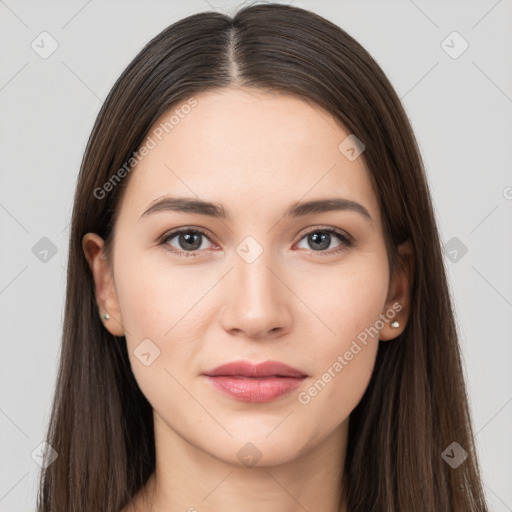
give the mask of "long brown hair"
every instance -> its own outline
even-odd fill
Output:
[[[155,455],[152,408],[135,381],[128,358],[125,337],[114,337],[105,329],[99,317],[92,276],[81,246],[83,235],[93,231],[105,239],[105,249],[110,252],[119,201],[129,179],[128,171],[121,181],[119,171],[133,156],[158,118],[172,106],[188,101],[193,95],[208,89],[238,85],[298,95],[329,111],[366,146],[361,156],[369,170],[382,212],[390,270],[400,263],[396,246],[409,239],[414,253],[410,315],[404,332],[394,340],[379,344],[374,372],[364,396],[351,414],[344,474],[349,512],[487,512],[478,466],[459,345],[432,202],[419,149],[404,109],[386,76],[368,52],[340,27],[306,9],[277,4],[254,4],[238,11],[233,18],[213,11],[191,15],[166,28],[140,51],[116,82],[99,112],[83,157],[76,188],[69,245],[66,301],[60,362],[47,440],[59,457],[41,473],[38,512],[113,511],[122,509],[145,483],[155,469]],[[469,456],[456,468],[446,462],[442,453],[455,441]]]

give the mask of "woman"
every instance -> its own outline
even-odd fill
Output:
[[[486,511],[469,412],[459,348],[431,199],[417,143],[396,93],[374,59],[342,29],[309,11],[277,3],[242,8],[233,18],[213,12],[192,15],[168,27],[145,46],[119,78],[100,111],[85,152],[76,189],[69,254],[67,295],[61,361],[47,441],[59,456],[42,474],[38,511],[261,511]]]

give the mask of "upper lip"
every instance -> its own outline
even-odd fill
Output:
[[[269,360],[258,364],[254,364],[247,361],[238,361],[225,364],[204,372],[203,375],[212,376],[223,376],[260,377],[291,377],[300,378],[308,376],[299,370],[283,363]]]

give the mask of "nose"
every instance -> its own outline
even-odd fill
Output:
[[[242,336],[256,340],[262,340],[279,337],[283,335],[290,330],[292,317],[290,306],[293,294],[286,285],[286,278],[276,265],[271,262],[265,251],[254,261],[249,263],[236,254],[234,258],[234,267],[224,280],[223,295],[226,299],[221,314],[221,322],[225,331],[233,335]]]

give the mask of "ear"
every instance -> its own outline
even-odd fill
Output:
[[[114,285],[113,277],[109,263],[103,251],[104,240],[95,233],[87,233],[82,240],[82,247],[92,273],[95,285],[95,291],[96,301],[98,305],[98,314],[106,329],[112,334],[116,336],[123,336],[125,331],[115,290]],[[103,319],[103,313],[108,313],[110,318],[107,320]]]
[[[394,339],[400,335],[404,331],[410,312],[410,298],[412,286],[412,279],[414,268],[414,255],[410,239],[398,246],[399,259],[394,272],[390,279],[388,291],[388,295],[383,313],[388,319],[380,333],[379,340],[386,341]],[[399,327],[392,327],[391,324],[395,321],[399,322]]]

